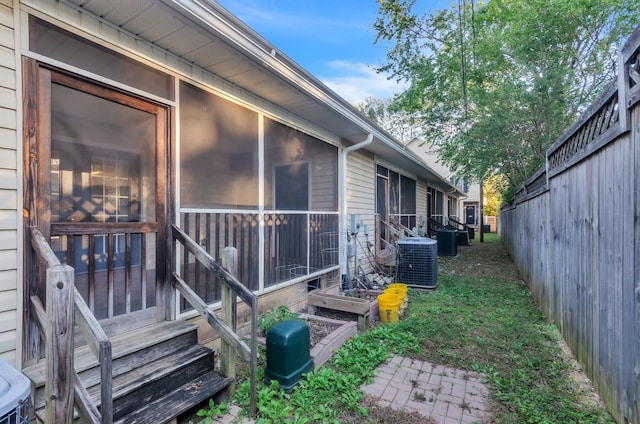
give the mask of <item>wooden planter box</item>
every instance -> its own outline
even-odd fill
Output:
[[[314,291],[309,294],[307,300],[308,305],[318,307],[345,312],[352,313],[358,315],[358,331],[365,331],[370,322],[379,316],[377,297],[373,300],[366,299],[355,297],[336,294],[331,294],[320,291]]]
[[[315,344],[315,345],[310,351],[310,357],[313,358],[315,369],[321,366],[330,359],[334,351],[340,348],[347,340],[358,332],[356,321],[343,321],[314,315],[304,314],[300,314],[298,318],[308,321],[319,321],[329,325],[335,327],[333,331]],[[258,337],[258,345],[266,346],[266,337]]]
[[[335,325],[336,329],[317,343],[310,351],[310,355],[314,362],[316,368],[318,368],[331,358],[333,352],[341,347],[347,340],[358,332],[356,322],[352,321],[343,321],[312,315],[301,314],[301,318],[309,321],[314,320],[321,321],[326,324]]]

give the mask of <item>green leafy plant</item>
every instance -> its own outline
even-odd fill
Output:
[[[270,328],[277,323],[285,320],[292,319],[299,319],[299,314],[290,311],[288,307],[284,305],[282,305],[264,313],[258,320],[258,328],[262,333],[266,335]]]
[[[197,412],[197,416],[204,418],[204,424],[211,424],[214,418],[220,417],[225,413],[228,408],[228,403],[215,404],[214,400],[210,398],[209,403],[209,409],[201,409]]]

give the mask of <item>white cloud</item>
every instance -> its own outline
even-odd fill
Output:
[[[329,66],[335,76],[328,77],[318,76],[320,80],[342,97],[354,104],[361,103],[366,97],[372,97],[381,99],[391,97],[395,94],[401,92],[406,86],[398,83],[393,79],[388,79],[386,75],[377,73],[371,66],[363,63],[357,63],[345,61],[332,61]]]

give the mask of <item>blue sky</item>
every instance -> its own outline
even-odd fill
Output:
[[[378,6],[376,0],[216,0],[222,5],[273,44],[281,51],[314,75],[343,97],[352,102],[358,102],[369,96],[380,98],[390,97],[401,88],[395,82],[375,73],[372,68],[381,64],[385,57],[387,45],[380,43],[373,45],[376,33],[371,27],[377,16]],[[422,10],[448,8],[449,0],[416,0]]]

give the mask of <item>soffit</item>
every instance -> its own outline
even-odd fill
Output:
[[[215,2],[160,0],[64,0],[97,16],[102,19],[193,64],[286,110],[292,112],[310,122],[333,131],[350,142],[358,141],[366,134],[362,127],[354,123],[349,114],[356,115],[350,105],[278,51],[265,40]],[[314,88],[313,93],[304,92]],[[347,107],[347,111],[336,110]]]
[[[378,126],[367,119],[351,105],[220,5],[211,0],[62,0],[67,3],[96,15],[103,20],[167,51],[269,102],[337,135],[347,144],[358,143],[369,133],[374,133],[374,142],[366,149],[376,156],[393,163],[443,190],[450,190],[452,186],[410,153],[403,150],[399,143]]]

